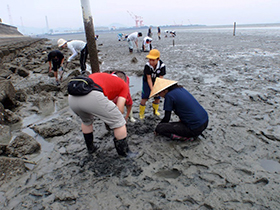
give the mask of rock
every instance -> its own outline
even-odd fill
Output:
[[[54,91],[59,91],[60,89],[61,88],[55,85],[50,84],[46,84],[42,82],[41,82],[37,84],[33,87],[33,89],[35,93],[39,93],[43,91],[49,92]]]
[[[21,159],[16,158],[0,157],[0,183],[3,181],[7,181],[11,179],[12,177],[17,176],[23,174],[26,170],[24,163],[25,162]]]
[[[9,70],[6,70],[2,69],[0,73],[0,77],[4,78],[5,79],[9,78],[10,76],[13,72]]]
[[[4,145],[8,145],[11,139],[11,134],[10,127],[6,125],[0,125],[0,144]]]
[[[13,124],[18,122],[21,121],[21,118],[15,114],[15,113],[8,109],[5,109],[4,116],[6,122],[9,123]]]
[[[24,102],[26,102],[27,96],[26,92],[23,90],[18,90],[16,93],[15,97],[17,101]]]
[[[16,102],[15,97],[15,90],[13,84],[9,81],[3,80],[5,81],[1,81],[0,86],[0,101],[6,109],[7,108],[11,108],[15,107]]]
[[[17,70],[17,74],[22,77],[25,77],[29,76],[29,72],[25,69],[24,68],[20,68]]]
[[[78,126],[79,126],[78,124],[70,120],[65,121],[64,119],[53,119],[47,122],[36,125],[35,125],[31,127],[34,131],[40,135],[45,138],[64,135],[68,133],[72,130],[73,130]]]
[[[0,124],[4,124],[4,119],[5,121],[4,117],[5,109],[2,103],[0,103]]]
[[[21,132],[15,139],[10,142],[10,143],[7,147],[7,151],[5,152],[9,155],[11,155],[17,157],[21,157],[28,154],[32,154],[40,150],[41,148],[40,144],[32,137],[29,135],[25,133]]]
[[[133,57],[131,61],[133,63],[137,63],[138,61],[136,57]]]

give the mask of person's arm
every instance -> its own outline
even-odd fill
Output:
[[[147,77],[147,81],[150,88],[152,91],[153,85],[151,75],[146,75]]]
[[[117,103],[116,104],[119,109],[123,115],[124,112],[124,108],[126,100],[127,99],[121,96],[119,96],[117,100]]]
[[[126,105],[127,111],[125,118],[125,120],[127,120],[131,111],[132,107],[132,105]]]
[[[51,72],[52,68],[51,61],[47,61],[49,62],[49,72]]]
[[[78,53],[72,45],[68,43],[68,45],[67,45],[70,50],[71,50],[72,54],[68,59],[67,62],[69,62],[75,57],[79,54]]]
[[[136,39],[135,42],[135,44],[138,50],[138,39]]]
[[[160,123],[168,123],[170,121],[171,115],[171,111],[165,111],[165,115],[163,119],[162,119]]]
[[[62,68],[64,61],[64,56],[61,61],[60,67],[61,66]]]

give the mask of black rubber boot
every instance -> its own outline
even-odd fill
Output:
[[[115,147],[117,151],[117,152],[120,156],[127,157],[134,157],[138,154],[136,153],[132,153],[129,148],[127,143],[126,138],[119,140],[118,141],[115,137],[114,140]]]
[[[84,136],[85,142],[88,150],[88,154],[89,152],[90,154],[95,152],[98,148],[95,146],[94,147],[93,140],[93,133],[88,133],[90,134],[84,134]]]

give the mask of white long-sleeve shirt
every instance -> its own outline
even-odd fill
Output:
[[[79,40],[73,40],[69,42],[67,42],[67,47],[71,50],[72,54],[68,59],[67,61],[70,62],[76,55],[77,57],[78,52],[79,52],[84,49],[84,48],[86,45],[87,44],[83,41]]]

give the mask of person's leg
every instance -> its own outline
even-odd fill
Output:
[[[186,139],[190,137],[194,137],[195,136],[192,130],[191,130],[184,124],[180,122],[171,122],[169,123],[162,123],[158,124],[155,130],[155,132],[161,135],[168,137],[172,139],[182,139],[182,137],[187,137]],[[174,138],[175,137],[177,138]]]
[[[139,115],[140,119],[144,119],[145,115],[144,116],[146,105],[146,103],[148,99],[150,94],[150,90],[149,86],[147,82],[143,81],[142,86],[142,97],[139,108]]]
[[[92,153],[94,152],[98,149],[95,145],[94,147],[93,140],[93,127],[92,123],[91,125],[85,125],[83,122],[81,126],[85,141],[87,148],[89,153]]]
[[[86,65],[87,51],[87,44],[84,49],[82,49],[80,57],[80,65],[82,73],[83,74],[85,73],[86,69]]]
[[[159,97],[155,97],[152,105],[154,111],[154,115],[155,115],[159,116],[160,114],[158,111],[159,107],[160,99]]]
[[[58,68],[60,64],[57,62],[53,62],[53,67],[54,75],[57,85],[59,84],[57,70],[58,72]]]

